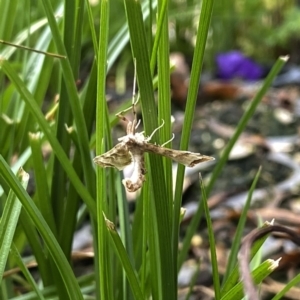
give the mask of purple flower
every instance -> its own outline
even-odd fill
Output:
[[[263,68],[251,59],[245,56],[239,51],[230,51],[230,52],[218,54],[216,58],[217,70],[217,77],[223,79],[232,79],[236,78],[246,80],[257,80],[263,77]]]

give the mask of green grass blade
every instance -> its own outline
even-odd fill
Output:
[[[108,209],[107,201],[106,201],[108,193],[106,190],[105,169],[97,167],[96,171],[97,179],[96,178],[97,186],[97,246],[98,252],[96,252],[98,265],[96,266],[100,273],[99,283],[97,293],[99,298],[101,293],[101,299],[113,299],[113,285],[110,266],[111,258],[111,253],[108,248],[109,242],[108,235],[103,217],[103,213],[106,213]],[[102,153],[105,148],[105,138],[107,119],[107,107],[105,94],[107,67],[107,52],[109,21],[108,19],[110,6],[110,1],[101,1],[100,14],[100,29],[99,43],[97,57],[97,92],[96,115],[96,154],[98,155]]]
[[[44,26],[47,24],[47,20],[44,18],[33,23],[30,27],[23,30],[11,41],[12,44],[21,45],[27,38],[28,40],[28,34],[32,34],[39,30]],[[8,59],[16,52],[17,48],[13,47],[6,47],[5,49],[1,51],[1,56],[7,59]],[[56,12],[59,13],[59,11]],[[2,34],[1,37],[3,37]]]
[[[279,261],[275,261],[270,259],[268,259],[261,264],[251,273],[253,280],[255,284],[259,284],[260,283],[274,271],[278,266]],[[241,281],[233,287],[228,293],[221,298],[223,300],[242,299],[245,295],[244,296],[243,285],[243,281]]]
[[[32,250],[32,254],[33,254],[38,265],[39,273],[42,280],[44,286],[49,286],[54,284],[54,279],[51,272],[49,272],[51,266],[49,261],[48,252],[44,248],[41,243],[41,239],[39,234],[30,217],[27,212],[23,209],[20,216],[20,223],[22,227],[23,231]]]
[[[190,247],[191,241],[194,235],[197,230],[203,214],[203,205],[201,205],[201,200],[200,202],[199,200],[197,209],[187,229],[183,242],[182,241],[182,246],[178,255],[178,271],[181,268],[186,258],[187,254],[190,249]]]
[[[95,53],[98,53],[98,43],[96,33],[94,26],[94,21],[90,1],[86,0],[85,1],[85,3],[87,11],[89,24],[89,29],[90,27],[92,37],[93,45]]]
[[[202,197],[201,201],[204,208],[204,213],[205,213],[208,232],[209,241],[211,258],[212,272],[213,278],[213,282],[215,295],[215,299],[218,300],[221,298],[220,287],[220,280],[218,268],[218,264],[216,251],[216,247],[214,235],[213,226],[209,211],[206,194],[204,185],[202,179],[201,180],[201,191]]]
[[[91,195],[95,195],[95,185],[94,170],[90,154],[89,146],[89,142],[87,130],[85,121],[83,115],[82,108],[79,99],[78,95],[71,63],[68,59],[61,59],[60,61],[64,79],[65,86],[68,94],[69,103],[71,108],[79,139],[81,141],[80,145],[81,159],[83,167],[86,184]],[[64,45],[58,25],[52,7],[50,0],[44,0],[42,2],[48,21],[49,25],[51,29],[53,40],[59,54],[69,57]]]
[[[119,30],[115,36],[113,37],[109,43],[108,50],[108,70],[110,70],[112,66],[115,62],[119,56],[120,54],[124,49],[126,45],[129,41],[129,37],[130,37],[128,29],[128,25],[126,22]],[[145,0],[142,4],[141,2],[143,20],[146,20],[149,16],[150,13],[149,8],[149,3]],[[157,5],[157,1],[155,0],[153,1],[152,2],[152,9],[155,9]]]
[[[241,215],[239,221],[233,241],[226,269],[226,271],[223,278],[223,283],[222,294],[228,292],[226,291],[232,287],[228,285],[227,286],[226,282],[232,272],[234,268],[237,263],[237,257],[242,237],[247,218],[247,214],[249,209],[253,193],[255,189],[257,183],[260,176],[261,171],[261,167],[260,167],[254,179],[249,191],[248,196]]]
[[[254,98],[251,102],[246,112],[245,112],[237,126],[236,130],[225,148],[223,153],[215,167],[212,174],[209,182],[207,186],[207,194],[209,195],[211,191],[214,184],[228,159],[230,153],[232,149],[238,138],[245,128],[248,122],[254,113],[256,108],[260,102],[262,98],[267,91],[271,85],[273,81],[276,76],[288,59],[288,57],[280,57],[276,62],[269,73],[262,86]]]
[[[214,1],[215,0],[206,0],[202,2],[201,12],[199,19],[196,42],[191,73],[190,82],[186,105],[185,116],[182,130],[180,148],[181,150],[185,150],[188,148],[194,114],[199,86],[201,72],[202,68],[207,37],[210,24]],[[178,165],[174,201],[174,214],[173,221],[174,219],[173,230],[173,242],[174,256],[177,257],[178,238],[180,214],[184,173],[185,168],[181,165]],[[199,217],[199,215],[195,215],[195,217]]]
[[[94,292],[95,288],[95,277],[93,273],[79,277],[78,282],[81,288],[82,293],[87,295],[89,294]],[[49,286],[51,287],[44,287],[41,291],[41,292],[45,298],[49,299],[54,300],[60,300],[56,297],[55,299],[55,297],[57,294],[57,289],[53,286]],[[35,292],[28,292],[27,294],[23,294],[19,296],[11,298],[9,299],[12,300],[37,300]],[[86,295],[84,295],[84,299],[90,299]],[[95,300],[94,296],[92,299]]]
[[[14,23],[15,19],[17,16],[17,8],[19,1],[17,0],[13,0],[11,1],[1,1],[1,12],[2,16],[0,22],[0,37],[6,40],[9,40],[13,31]]]
[[[12,132],[15,132],[18,128],[18,122],[15,122],[7,116],[3,114],[0,118],[0,122],[1,134],[0,138],[1,148],[0,154],[4,157],[6,158],[10,157],[13,151],[14,147],[14,142],[15,142],[13,137]]]
[[[52,232],[34,203],[27,193],[25,192],[20,183],[15,176],[11,171],[9,167],[2,157],[0,155],[0,172],[4,178],[16,195],[31,218],[44,240],[60,273],[66,288],[68,292],[71,299],[77,300],[83,299],[77,282],[73,272],[70,266],[57,242]]]
[[[240,276],[239,269],[239,265],[237,262],[234,268],[228,277],[228,278],[224,284],[221,291],[222,297],[238,282]],[[270,235],[265,235],[265,236],[255,241],[251,249],[251,259],[253,259],[260,250],[263,244],[268,237]],[[262,228],[270,225],[267,224],[269,223],[266,223],[262,225]]]
[[[159,59],[164,58],[165,60],[165,55],[161,55],[165,52],[170,52],[168,51],[169,45],[168,32],[168,17],[167,10],[169,2],[168,0],[162,0],[164,1],[159,1],[158,6],[158,16],[157,29],[151,55],[150,67],[152,76],[153,76],[157,60],[157,58]],[[169,72],[170,67],[169,67],[164,71]],[[167,62],[169,66],[169,56]],[[163,36],[161,41],[161,38],[162,34]],[[158,51],[160,52],[158,56]],[[169,85],[164,87],[169,87]]]
[[[32,151],[32,158],[35,174],[34,178],[36,182],[36,187],[38,206],[43,216],[54,234],[56,235],[56,227],[54,219],[53,212],[51,205],[49,187],[48,188],[46,169],[45,171],[44,163],[41,150],[41,136],[39,133],[35,134],[30,133],[29,135],[30,143]]]
[[[67,156],[61,147],[54,135],[49,125],[45,119],[34,99],[32,95],[28,90],[24,84],[10,65],[6,60],[2,60],[0,63],[1,68],[15,85],[23,99],[30,110],[31,114],[33,115],[47,138],[60,162],[64,168],[70,180],[75,187],[78,193],[82,198],[85,202],[94,218],[96,218],[96,214],[95,203],[93,199],[83,184],[74,170]]]
[[[150,275],[147,274],[147,269],[149,268],[146,255],[143,264],[144,269],[143,271],[146,275],[144,279],[144,289],[146,289],[147,275],[150,276],[151,284],[151,290],[153,298],[158,299],[164,299],[164,291],[162,285],[164,284],[163,275],[162,269],[165,267],[161,257],[160,244],[159,235],[156,233],[160,231],[160,226],[158,223],[157,216],[154,214],[151,215],[151,211],[154,211],[154,204],[151,198],[151,191],[150,187],[146,185],[143,192],[145,196],[142,198],[149,200],[144,200],[144,213],[145,217],[144,228],[144,234],[143,249],[145,254],[149,242],[149,258],[148,256],[150,267]],[[148,238],[148,241],[145,239]]]
[[[287,283],[283,289],[274,296],[271,300],[278,300],[282,299],[285,294],[292,288],[295,286],[299,285],[300,281],[300,274],[297,274],[292,280]]]
[[[150,169],[148,166],[148,180],[153,193],[152,193],[155,206],[150,206],[156,209],[151,209],[151,219],[153,219],[155,213],[157,219],[159,244],[160,254],[159,258],[162,265],[161,271],[161,275],[156,274],[152,274],[153,278],[160,276],[163,281],[161,286],[163,299],[175,299],[177,292],[174,281],[174,269],[176,265],[173,253],[171,238],[172,227],[171,218],[171,214],[172,206],[170,206],[172,195],[167,194],[165,180],[162,180],[164,172],[163,166],[161,158],[155,155],[149,155],[150,165]],[[146,37],[141,10],[140,3],[132,1],[125,1],[126,12],[130,35],[130,39],[132,48],[133,56],[136,60],[137,78],[140,96],[140,100],[143,117],[143,122],[146,134],[148,136],[158,127],[157,112],[155,105],[150,67],[149,51],[147,51],[147,46]],[[153,138],[153,142],[158,142],[157,133]]]
[[[106,219],[105,218],[106,225],[111,238],[112,239],[115,250],[122,264],[125,271],[132,290],[134,297],[134,299],[145,299],[144,295],[143,294],[134,269],[131,263],[126,251],[118,234],[116,231],[113,223]]]
[[[24,263],[20,254],[17,248],[14,244],[12,244],[11,253],[16,261],[17,264],[21,270],[24,276],[37,295],[38,299],[42,300],[45,299],[43,295],[39,289],[34,279],[28,269]]]
[[[77,27],[76,12],[81,11],[78,6],[80,1],[77,0],[73,1],[65,1],[64,3],[62,36],[65,47],[65,51],[68,55],[69,66],[72,70],[72,78],[78,78],[78,68],[76,58],[79,55],[76,55],[78,47],[76,39],[76,31]],[[71,141],[69,133],[65,130],[61,130],[67,125],[72,124],[72,111],[69,99],[69,94],[67,84],[59,69],[58,74],[59,93],[60,95],[59,107],[56,114],[55,127],[55,135],[65,153],[70,153]],[[57,157],[54,157],[53,168],[52,172],[57,175],[52,179],[51,186],[51,197],[57,232],[63,231],[63,223],[65,212],[65,206],[66,190],[65,186],[67,181],[67,176]],[[50,27],[53,34],[54,29]],[[79,143],[78,146],[80,148]]]
[[[27,162],[31,155],[31,149],[29,147],[22,153],[21,153],[16,162],[12,165],[11,169],[14,174],[16,174],[21,167]],[[0,196],[2,196],[4,191],[2,186],[0,184]]]
[[[0,224],[0,239],[1,243],[0,256],[0,283],[2,282],[3,274],[13,239],[17,224],[18,224],[20,212],[21,212],[22,205],[15,195],[12,190],[11,190],[8,196],[4,209],[3,215]],[[26,190],[29,179],[29,175],[21,169],[20,169],[18,174],[18,178],[21,182],[23,188]]]
[[[164,125],[159,132],[160,140],[160,144],[164,144],[172,138],[171,121],[171,112],[170,69],[169,39],[168,32],[168,17],[166,13],[166,9],[168,5],[168,1],[166,0],[159,3],[158,7],[159,21],[157,25],[158,31],[155,37],[154,47],[152,51],[151,63],[150,64],[152,75],[154,71],[152,63],[154,55],[158,49],[158,120],[164,120]],[[165,182],[167,193],[169,195],[168,200],[172,202],[173,192],[172,169],[172,162],[170,159],[164,158]],[[165,147],[172,148],[170,141]],[[155,46],[157,39],[159,47],[157,50]],[[172,208],[172,203],[167,206]],[[178,280],[175,277],[174,280]]]

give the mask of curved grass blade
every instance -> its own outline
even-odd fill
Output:
[[[201,4],[201,11],[198,23],[196,43],[194,53],[189,87],[186,105],[185,115],[183,125],[181,137],[180,150],[186,150],[188,147],[191,134],[192,123],[194,118],[194,114],[199,86],[201,72],[203,63],[205,47],[213,9],[214,0],[204,0]],[[174,222],[172,236],[173,234],[173,242],[174,256],[177,257],[179,225],[183,184],[185,167],[181,165],[178,165],[174,201],[174,214],[173,218]],[[198,213],[194,218],[199,218],[200,214]]]
[[[261,167],[260,167],[254,179],[249,191],[248,196],[246,201],[241,215],[239,221],[233,241],[226,269],[223,280],[222,294],[224,293],[232,287],[226,283],[227,279],[229,279],[230,275],[233,271],[235,266],[237,263],[237,257],[242,237],[244,231],[244,227],[247,219],[247,215],[250,205],[254,189],[255,189],[258,180],[261,172]]]
[[[61,146],[54,135],[50,126],[45,119],[43,115],[35,101],[35,100],[24,84],[10,65],[6,60],[0,60],[0,66],[6,74],[15,85],[29,109],[32,114],[38,123],[42,130],[52,147],[61,164],[68,175],[70,180],[75,187],[78,193],[82,198],[88,207],[90,212],[96,220],[96,214],[95,203],[93,199],[83,184],[74,170],[67,156],[61,147]]]
[[[134,297],[134,299],[145,299],[144,294],[143,296],[142,292],[137,276],[126,251],[118,234],[115,229],[115,228],[114,224],[107,219],[105,217],[106,226],[113,242],[114,247],[116,252],[125,271],[132,290]]]
[[[254,98],[251,102],[246,112],[245,112],[237,126],[236,130],[225,148],[223,153],[215,167],[212,174],[209,182],[207,186],[207,196],[211,191],[213,186],[228,159],[230,153],[232,149],[238,138],[245,128],[248,122],[254,113],[258,105],[265,94],[271,85],[275,77],[289,58],[287,57],[279,57],[269,73],[262,86]]]
[[[0,172],[13,191],[20,201],[42,236],[57,267],[58,271],[59,271],[64,282],[66,288],[71,299],[77,300],[83,300],[82,295],[79,287],[73,272],[61,249],[49,227],[38,209],[33,201],[26,192],[16,177],[12,172],[2,156],[0,156]]]
[[[21,202],[17,198],[17,197],[12,190],[10,190],[4,209],[0,224],[0,239],[1,243],[0,254],[0,284],[1,284],[7,260],[13,239],[17,224],[18,224],[20,214],[22,206]],[[20,169],[18,173],[18,180],[21,182],[23,189],[26,189],[29,179],[29,175],[21,169]]]

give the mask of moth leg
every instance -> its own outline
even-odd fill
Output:
[[[151,135],[147,138],[147,141],[150,141],[156,132],[163,127],[165,123],[163,119],[162,122],[162,124],[153,131]]]
[[[135,108],[138,102],[139,98],[137,94],[136,94],[137,76],[136,59],[135,57],[134,60],[134,77],[133,84],[132,101],[132,109],[133,117],[135,125],[135,129],[137,129],[138,125],[139,125],[140,121],[137,122],[137,115],[136,110]]]
[[[160,146],[163,147],[167,144],[174,140],[175,136],[174,132],[173,134],[172,132],[172,138]]]

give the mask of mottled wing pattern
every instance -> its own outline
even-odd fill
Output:
[[[95,157],[94,160],[95,163],[102,167],[114,167],[118,169],[119,170],[123,170],[125,166],[129,165],[132,161],[132,156],[128,150],[126,144],[122,143],[118,143],[117,145],[110,150],[103,154]]]
[[[157,154],[166,157],[170,158],[176,162],[184,165],[190,167],[192,167],[197,164],[215,159],[212,157],[203,155],[199,153],[192,153],[194,152],[176,150],[162,147],[149,143],[145,143],[144,142],[143,147],[146,152],[149,152]]]

